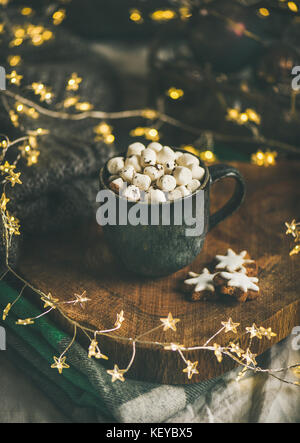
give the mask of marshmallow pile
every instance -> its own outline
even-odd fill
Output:
[[[197,190],[201,185],[201,181],[204,177],[205,173],[205,169],[200,166],[199,159],[191,154],[173,150],[167,146],[163,146],[159,143],[153,142],[146,147],[141,143],[137,142],[130,145],[127,151],[126,158],[122,157],[115,157],[109,160],[107,167],[110,174],[109,181],[109,185],[112,190],[131,201],[143,201],[149,203],[160,203],[175,200],[186,196]]]

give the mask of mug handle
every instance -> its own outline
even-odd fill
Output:
[[[211,185],[222,179],[227,177],[236,179],[236,184],[234,192],[232,196],[228,202],[220,209],[215,213],[210,216],[209,225],[209,230],[216,226],[219,223],[230,215],[239,208],[243,201],[245,196],[246,188],[244,179],[240,172],[235,168],[231,166],[224,164],[216,164],[218,165],[213,165],[208,168],[210,173],[211,181]]]

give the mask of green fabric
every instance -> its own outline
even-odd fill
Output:
[[[118,382],[112,383],[111,378],[97,360],[87,358],[87,350],[83,349],[78,343],[74,344],[67,354],[67,362],[71,368],[63,371],[61,375],[54,369],[50,369],[53,362],[53,356],[59,356],[71,341],[70,337],[54,325],[49,316],[42,317],[32,325],[22,326],[16,324],[17,319],[32,318],[42,313],[42,302],[40,311],[24,295],[9,313],[5,322],[1,321],[7,332],[8,354],[13,362],[32,378],[37,385],[50,397],[57,406],[70,420],[84,421],[97,421],[97,413],[108,421],[131,422],[163,422],[186,407],[189,403],[212,387],[219,380],[211,380],[188,386],[171,386],[135,381],[127,378],[125,383]],[[15,300],[18,294],[15,290],[2,281],[0,285],[0,310],[2,311],[7,305]]]

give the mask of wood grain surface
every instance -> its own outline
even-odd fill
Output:
[[[271,341],[254,339],[253,351],[259,354],[288,335],[294,326],[300,324],[300,275],[299,270],[300,256],[288,256],[293,237],[286,237],[284,222],[295,218],[300,219],[300,163],[280,163],[274,167],[264,168],[242,163],[233,163],[244,175],[247,186],[247,196],[241,208],[233,215],[208,234],[203,251],[191,265],[168,277],[156,279],[147,279],[130,275],[120,267],[107,246],[101,230],[95,222],[63,233],[29,239],[24,245],[20,269],[27,279],[46,292],[50,292],[62,301],[75,299],[73,294],[86,290],[90,299],[85,310],[77,306],[65,305],[64,310],[69,316],[87,325],[100,329],[112,327],[119,311],[124,310],[125,320],[118,334],[127,337],[134,337],[160,324],[160,318],[167,316],[169,312],[181,320],[176,332],[158,330],[146,338],[163,342],[176,342],[189,346],[201,345],[221,327],[221,321],[226,321],[230,317],[241,324],[238,336],[242,347],[246,346],[249,336],[245,334],[245,327],[255,323],[259,326],[270,327],[278,334]],[[199,272],[210,263],[216,254],[224,254],[229,247],[238,252],[245,249],[258,261],[261,297],[256,300],[243,303],[222,301],[213,297],[206,301],[191,302],[182,290],[182,283],[189,271]],[[199,376],[194,376],[190,382],[182,371],[185,366],[177,353],[146,345],[138,345],[136,359],[127,377],[161,383],[179,384],[197,382],[220,375],[233,367],[233,362],[226,358],[220,365],[213,354],[207,351],[190,352],[185,356],[192,361],[198,360]],[[110,369],[116,362],[120,368],[126,367],[131,355],[131,345],[116,339],[104,338],[100,339],[102,351],[110,357],[106,364]],[[211,191],[212,210],[222,205],[232,191],[232,180],[228,179],[214,185]],[[219,344],[226,345],[235,335],[222,333],[217,340]],[[66,322],[62,322],[61,326],[67,328]],[[61,317],[54,320],[61,322]]]

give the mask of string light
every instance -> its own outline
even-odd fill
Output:
[[[6,209],[7,204],[10,200],[8,197],[7,199],[5,193],[3,193],[0,199],[0,207],[1,211],[5,211]]]
[[[163,9],[165,10],[157,10],[153,12],[150,14],[150,18],[154,21],[159,22],[164,22],[169,21],[175,18],[176,16],[176,12],[173,10],[167,9]]]
[[[111,380],[113,383],[118,380],[122,382],[124,382],[125,381],[124,374],[126,371],[127,370],[123,370],[119,369],[118,365],[115,364],[113,370],[107,370],[107,373],[112,376],[112,380]]]
[[[187,373],[188,379],[191,379],[194,374],[199,374],[199,371],[196,369],[198,365],[198,361],[192,362],[189,359],[187,362],[187,367],[184,369],[183,370],[184,373]]]
[[[259,114],[254,110],[249,108],[242,112],[237,108],[228,108],[227,111],[226,119],[230,121],[233,121],[240,125],[246,124],[249,121],[254,123],[259,126],[261,122],[261,118]]]
[[[260,8],[258,12],[261,17],[268,17],[270,14],[269,10],[267,8],[261,7],[263,8]]]
[[[82,309],[84,309],[86,303],[91,300],[86,296],[86,291],[84,291],[80,294],[75,293],[76,301],[75,299],[74,304],[79,304]]]
[[[180,98],[184,95],[184,91],[181,89],[173,87],[171,87],[167,90],[166,95],[168,96],[172,99],[174,100],[178,100]]]
[[[63,103],[64,108],[68,108],[67,109],[76,105],[77,101],[78,102],[80,98],[79,96],[75,96],[71,97],[67,97],[63,102]]]
[[[298,7],[295,2],[289,1],[287,4],[289,9],[293,12],[296,12],[294,13],[298,12]]]
[[[8,303],[8,305],[6,307],[3,311],[2,320],[5,321],[11,309],[11,305],[12,307],[11,303]]]
[[[54,356],[53,358],[54,360],[54,364],[51,365],[52,370],[53,369],[57,369],[60,375],[61,373],[62,375],[63,369],[67,369],[71,367],[65,363],[66,361],[66,357],[60,357],[58,358]]]
[[[139,24],[143,23],[144,19],[143,21],[142,13],[137,9],[131,9],[130,12],[130,20],[134,21],[134,22]]]
[[[241,349],[239,344],[237,343],[233,343],[232,341],[229,345],[229,348],[230,352],[234,353],[239,357],[241,357],[244,353],[245,351],[242,349]]]
[[[224,327],[225,333],[230,332],[234,332],[232,333],[237,334],[237,327],[241,324],[239,323],[234,323],[230,317],[229,320],[226,322],[222,322],[222,324]]]
[[[93,109],[94,106],[91,103],[87,102],[77,102],[75,106],[76,110],[81,111],[88,111],[92,109]]]
[[[94,105],[80,100],[78,96],[64,98],[63,107],[68,108],[74,106],[76,110],[83,111],[83,115],[68,115],[43,108],[27,99],[17,100],[15,105],[17,113],[28,112],[39,117],[39,112],[50,117],[76,119],[87,118],[91,116],[98,119],[121,118],[139,116],[151,120],[158,119],[162,122],[180,126],[175,120],[155,110],[126,111],[118,113],[105,113],[98,111],[88,113]],[[160,346],[167,351],[178,352],[187,366],[184,371],[189,378],[198,373],[197,363],[186,360],[182,353],[197,349],[206,349],[214,352],[219,362],[223,360],[223,355],[230,356],[230,352],[235,354],[249,365],[256,365],[255,356],[248,347],[245,353],[238,344],[232,342],[227,346],[221,346],[215,343],[212,347],[207,344],[203,346],[190,347],[171,342],[172,343],[147,342],[153,345]],[[30,25],[23,27],[19,27],[14,30],[14,46],[19,46],[25,39],[29,39],[34,45],[38,46],[47,40],[53,38],[53,33],[42,26]],[[5,209],[9,200],[3,194],[0,200],[1,213],[5,230],[6,248],[6,268],[18,277],[17,273],[10,267],[8,260],[8,249],[10,237],[14,235],[20,235],[19,229],[20,225],[18,220]],[[41,296],[41,300],[45,303],[44,307],[51,309],[40,315],[45,315],[53,309],[57,309],[61,313],[60,304],[69,303],[82,305],[89,300],[84,294],[75,294],[76,299],[69,302],[61,302],[50,294],[44,294],[26,282],[25,285],[30,287]],[[112,378],[113,382],[117,380],[124,381],[124,374],[130,369],[135,357],[135,342],[144,342],[139,338],[121,337],[125,340],[132,343],[133,353],[129,364],[126,369],[121,369],[116,365],[108,373]],[[64,317],[75,327],[73,340],[60,357],[54,357],[54,363],[51,367],[57,369],[59,373],[68,368],[64,355],[75,341],[76,336],[77,324],[63,313]],[[94,130],[96,136],[109,143],[113,140],[112,127],[103,120]],[[247,109],[243,112],[237,111],[236,117],[239,122],[260,124],[260,117],[253,109]],[[143,136],[151,140],[159,139],[158,129],[154,127],[138,127],[133,130],[136,136]],[[110,336],[111,332],[121,327],[124,320],[124,312],[120,311],[113,329],[106,331],[92,331],[83,325],[78,325],[82,331],[91,332]],[[28,142],[23,145],[25,153],[33,152],[37,157],[36,150],[37,143],[35,137],[45,130],[39,128],[28,138]],[[174,319],[170,312],[168,317],[161,319],[161,323],[157,328],[176,331],[176,325],[181,319]],[[153,20],[158,21],[170,20],[177,15],[175,11],[166,10],[154,12]],[[208,343],[222,331],[235,333],[239,324],[229,319],[228,322],[222,322],[223,328],[206,342]],[[36,95],[40,95],[42,101],[52,100],[52,91],[40,83],[36,83],[38,91]],[[91,343],[89,349],[95,358],[109,358],[101,354],[96,337]],[[210,149],[202,152],[197,151],[203,161],[215,161],[215,155]],[[276,335],[271,329],[261,327],[257,329],[262,336],[269,340]],[[169,88],[170,98],[176,100],[184,95],[184,90],[175,88]],[[65,17],[65,10],[57,10],[52,17],[57,26]],[[76,75],[74,81],[66,84],[69,91],[76,91],[82,79]],[[23,61],[19,55],[11,55],[8,59],[9,64],[13,67],[18,65]],[[236,23],[232,30],[239,35],[248,33],[243,24]],[[6,173],[5,183],[10,182],[9,177],[20,174],[14,172],[15,166],[8,164],[12,169]],[[26,326],[34,324],[35,319],[28,318],[23,320],[18,320],[17,324]],[[188,9],[181,8],[179,12],[182,19],[188,18],[191,14]],[[13,111],[9,114],[14,125],[18,125],[18,115]],[[4,321],[13,304],[9,303],[2,313]],[[0,145],[4,150],[11,144],[4,140]],[[263,370],[255,366],[256,372],[262,371],[271,373],[275,370]],[[253,369],[244,366],[240,374],[245,374],[248,369]],[[0,0],[0,4],[7,4],[7,0]],[[0,25],[0,32],[4,31],[4,25]],[[8,96],[12,91],[4,91]],[[153,330],[141,334],[144,336]]]
[[[144,109],[146,110],[142,110],[141,115],[142,117],[150,120],[154,120],[154,119],[158,118],[159,115],[157,111],[152,109]]]
[[[189,7],[183,7],[179,8],[179,10],[180,18],[184,21],[188,20],[191,16],[192,18],[192,13]]]
[[[292,234],[291,235],[293,236],[294,240],[297,244],[290,250],[289,254],[290,256],[297,255],[300,251],[300,222],[296,222],[296,220],[294,219],[289,223],[290,222],[285,222],[285,225],[287,229],[286,231],[286,235]]]
[[[45,101],[48,103],[51,102],[53,96],[51,90],[51,88],[46,86],[42,83],[35,82],[31,84],[31,86],[35,94],[35,95],[39,95],[42,102]]]
[[[17,184],[22,184],[22,182],[19,177],[20,177],[21,173],[10,172],[9,176],[7,178],[6,176],[6,180],[10,182],[12,187],[14,187],[16,183]]]
[[[34,321],[30,318],[26,319],[21,320],[23,319],[21,319],[17,320],[16,324],[19,325],[25,326],[34,324]]]
[[[64,19],[65,21],[66,15],[66,10],[64,9],[59,9],[52,15],[53,23],[56,27],[57,26],[61,24]]]
[[[214,348],[214,353],[219,363],[221,363],[223,359],[222,349],[220,345],[216,343],[215,342],[213,346]]]
[[[22,61],[21,56],[17,55],[9,55],[7,59],[8,62],[11,67],[15,67],[20,65]]]
[[[260,150],[256,151],[258,152],[252,154],[251,157],[251,163],[256,165],[259,166],[263,166],[267,167],[270,166],[274,166],[276,163],[277,152],[275,151],[269,151],[264,152]]]
[[[45,302],[44,303],[44,308],[48,308],[49,307],[55,309],[56,309],[56,306],[59,301],[60,300],[54,297],[53,297],[51,293],[46,294],[41,297],[41,301]]]
[[[161,318],[160,320],[163,324],[163,330],[166,331],[166,330],[171,329],[174,331],[177,331],[176,324],[181,320],[176,318],[174,319],[171,313],[169,313],[167,318]]]
[[[246,332],[250,334],[250,338],[258,337],[256,338],[260,339],[262,338],[262,334],[260,329],[257,328],[255,324],[254,324],[250,327],[246,327]]]
[[[71,78],[68,80],[66,90],[69,91],[77,91],[79,88],[80,83],[82,82],[82,78],[77,75],[79,74],[75,73],[72,73]]]
[[[105,122],[106,121],[101,121],[98,125],[94,127],[94,133],[96,134],[94,138],[95,141],[103,141],[108,145],[113,143],[115,139],[115,137],[112,133],[113,127]]]
[[[137,127],[133,129],[132,129],[129,134],[133,137],[143,137],[147,139],[148,140],[154,141],[158,141],[160,140],[160,136],[158,131],[156,128],[142,127]]]
[[[24,16],[29,16],[33,14],[33,9],[30,7],[23,7],[21,10],[21,14]]]
[[[294,218],[290,223],[286,222],[285,223],[286,228],[287,226],[286,235],[292,234],[291,235],[296,239],[298,239],[300,235],[300,221],[298,224]]]

